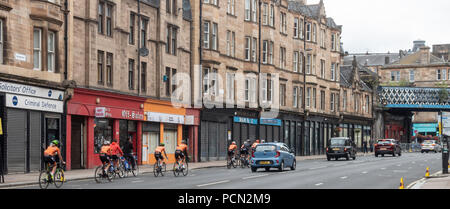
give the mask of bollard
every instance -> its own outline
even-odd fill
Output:
[[[404,189],[404,187],[403,176],[400,181],[400,184],[399,189]]]
[[[429,171],[429,167],[427,167],[425,177],[429,178],[428,177],[430,176]]]

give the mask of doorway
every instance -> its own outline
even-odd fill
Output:
[[[71,168],[74,169],[81,169],[85,168],[84,162],[84,146],[85,136],[84,119],[85,118],[81,117],[72,116],[72,120],[71,127],[72,130],[71,135]]]
[[[159,132],[146,132],[143,134],[142,152],[142,164],[153,164],[155,161],[154,157],[151,157],[153,153],[153,152],[159,144]]]

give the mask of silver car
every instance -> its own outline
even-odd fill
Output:
[[[427,153],[431,151],[437,153],[437,152],[441,152],[441,147],[439,143],[438,143],[434,140],[425,140],[421,145],[421,153],[427,152]]]

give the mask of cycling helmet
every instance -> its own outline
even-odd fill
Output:
[[[160,146],[165,146],[165,144],[164,143],[160,143]]]
[[[235,140],[234,142],[233,140],[232,144],[236,144]]]
[[[59,141],[57,140],[53,140],[51,143],[55,145],[59,145]]]
[[[265,140],[261,140],[261,143],[265,143]]]
[[[182,140],[181,142],[182,144],[186,144],[186,140]]]
[[[111,143],[108,141],[104,141],[104,145],[109,145]]]

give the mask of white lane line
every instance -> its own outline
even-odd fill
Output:
[[[386,168],[381,168],[381,170],[386,170]]]
[[[328,166],[322,166],[318,167],[311,168],[308,170],[313,170],[325,168]]]
[[[315,186],[320,186],[324,184],[322,183],[319,183],[315,184]]]
[[[261,175],[255,176],[250,176],[242,178],[243,180],[248,179],[258,178],[261,177],[267,176],[270,174],[265,174]]]
[[[201,187],[213,185],[218,184],[230,182],[230,180],[223,180],[225,181],[221,181],[209,183],[200,185],[197,185],[197,187]]]
[[[132,181],[132,183],[141,183],[145,181],[141,180],[139,181]]]
[[[367,171],[363,171],[362,174],[367,174],[368,172]]]
[[[343,179],[347,179],[349,177],[346,176],[344,176],[339,178]]]

